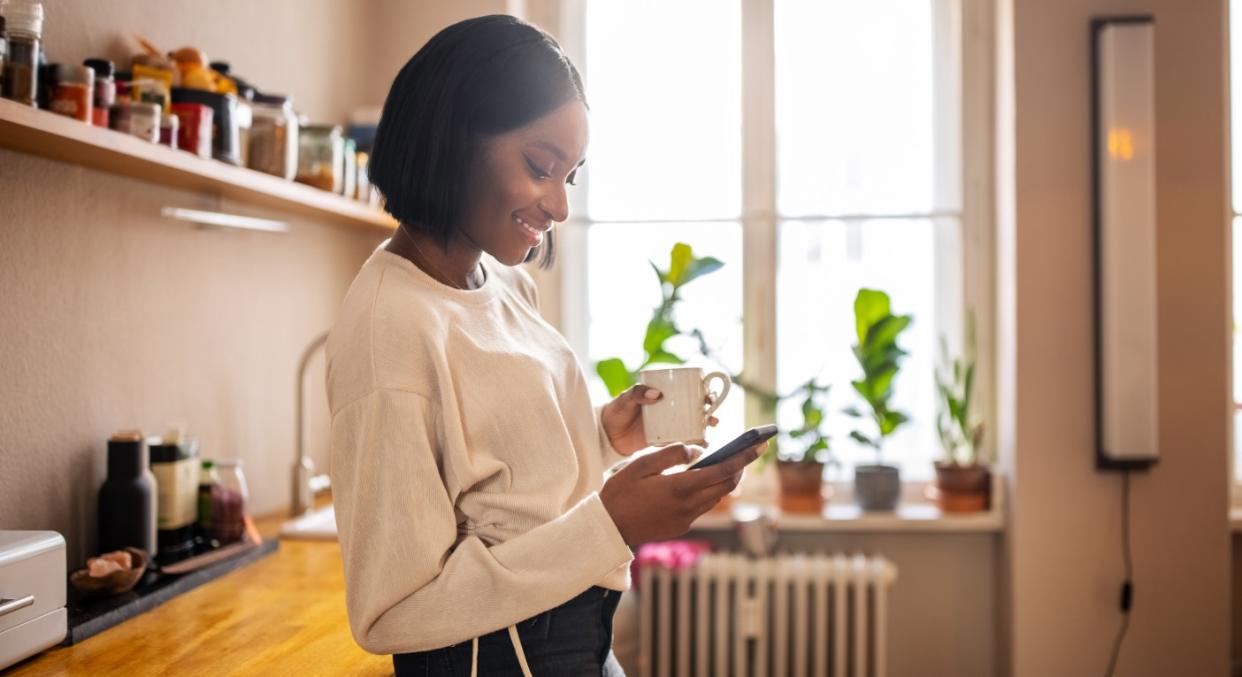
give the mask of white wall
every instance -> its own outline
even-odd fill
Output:
[[[1161,463],[1151,472],[1133,478],[1132,509],[1136,598],[1133,619],[1117,671],[1121,675],[1220,675],[1227,671],[1229,625],[1229,538],[1227,530],[1227,465],[1229,308],[1227,294],[1225,7],[1224,0],[1002,0],[1001,7],[999,298],[1001,453],[1010,475],[1012,506],[1003,618],[1009,637],[1004,659],[1014,676],[1103,675],[1121,618],[1117,605],[1122,572],[1120,536],[1120,477],[1093,470],[1091,184],[1088,20],[1094,15],[1152,13],[1156,18],[1158,266]]]

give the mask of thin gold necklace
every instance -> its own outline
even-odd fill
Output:
[[[461,291],[472,291],[474,290],[459,286],[437,266],[423,253],[415,238],[409,237],[411,243],[419,254],[421,258],[439,274],[443,277],[445,281],[448,285]],[[476,271],[482,264],[476,264]],[[473,269],[471,272],[475,272]]]

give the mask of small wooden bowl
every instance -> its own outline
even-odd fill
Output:
[[[130,569],[126,569],[114,572],[102,577],[90,577],[88,568],[83,568],[73,572],[70,576],[70,584],[79,592],[86,595],[99,596],[107,596],[123,593],[132,589],[142,577],[146,570],[148,563],[148,557],[145,551],[130,546],[123,549],[131,555],[133,565]]]

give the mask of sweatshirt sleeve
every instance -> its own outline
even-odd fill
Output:
[[[458,534],[455,509],[443,479],[444,465],[438,461],[432,404],[423,395],[381,388],[340,409],[332,419],[333,490],[345,574],[347,610],[353,636],[362,649],[379,654],[431,650],[500,629],[563,603],[632,559],[632,554],[595,491],[556,519],[490,548],[473,533]]]
[[[622,461],[628,460],[630,457],[622,454],[614,448],[604,430],[601,417],[604,405],[599,405],[595,407],[594,414],[595,422],[597,427],[602,459],[604,468],[608,469]]]

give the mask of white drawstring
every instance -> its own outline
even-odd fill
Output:
[[[533,677],[526,660],[516,625],[510,625],[508,628],[511,641],[512,642],[523,673],[524,677]],[[472,639],[472,650],[471,677],[477,677],[478,637]]]

